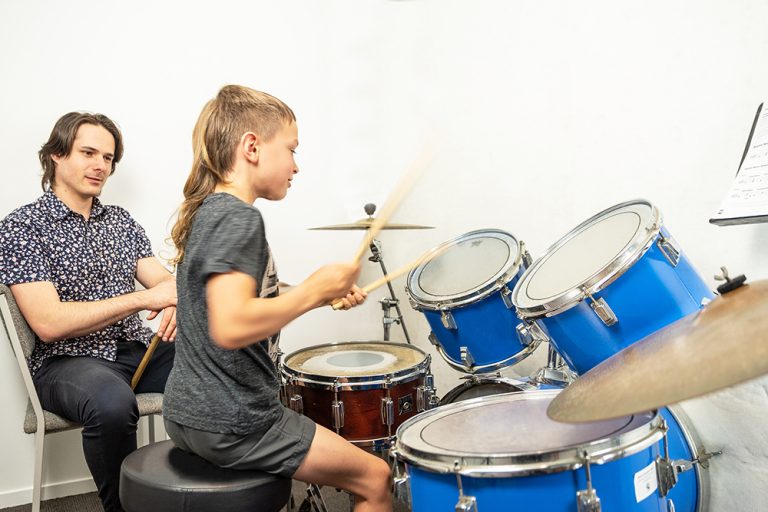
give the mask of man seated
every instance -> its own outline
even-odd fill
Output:
[[[124,457],[137,448],[138,407],[130,382],[152,336],[151,330],[143,326],[137,312],[149,309],[148,320],[161,315],[158,333],[164,341],[173,341],[176,334],[176,287],[174,278],[152,254],[151,245],[143,229],[123,208],[101,204],[98,197],[123,154],[122,136],[116,125],[105,115],[75,112],[60,117],[38,155],[43,168],[42,186],[45,193],[32,203],[16,209],[0,222],[0,282],[9,286],[22,313],[36,335],[36,345],[28,363],[43,408],[84,425],[82,434],[85,457],[106,511],[121,511],[118,491],[120,467]],[[164,342],[157,348],[135,392],[162,392],[173,363],[174,345]],[[136,292],[136,279],[145,289]]]

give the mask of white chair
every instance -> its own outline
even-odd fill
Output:
[[[79,428],[80,424],[72,422],[48,411],[42,409],[26,360],[32,353],[35,343],[35,335],[22,315],[8,287],[0,284],[0,316],[19,367],[29,401],[23,427],[25,433],[35,434],[35,454],[32,507],[32,512],[40,512],[42,480],[42,469],[44,449],[44,439],[46,434]],[[155,438],[153,415],[162,413],[163,393],[145,393],[136,395],[140,416],[149,416],[149,442],[154,444]]]

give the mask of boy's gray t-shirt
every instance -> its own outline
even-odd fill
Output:
[[[257,297],[273,297],[278,295],[278,278],[265,235],[263,219],[256,208],[229,194],[217,193],[207,197],[195,214],[182,262],[178,266],[177,280],[178,298],[177,316],[178,320],[175,363],[166,385],[163,416],[179,424],[205,431],[245,435],[265,432],[279,416],[282,405],[278,399],[280,381],[273,359],[279,333],[241,349],[227,350],[218,347],[210,337],[206,301],[206,282],[212,275],[232,271],[244,272],[257,280]]]

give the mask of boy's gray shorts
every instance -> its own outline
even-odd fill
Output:
[[[181,425],[165,418],[166,431],[177,447],[196,454],[212,463],[225,468],[241,470],[259,470],[288,478],[292,477],[305,458],[315,434],[316,426],[312,420],[289,409],[283,407],[281,416],[260,438],[257,434],[244,435],[208,432]]]

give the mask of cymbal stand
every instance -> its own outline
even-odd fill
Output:
[[[407,343],[411,344],[409,334],[405,325],[401,310],[391,282],[386,282],[390,296],[379,301],[382,306],[383,314],[384,340],[389,342],[390,336],[390,329],[392,324],[398,324],[402,327]],[[375,239],[370,242],[370,248],[372,256],[368,258],[370,261],[379,263],[385,277],[388,275],[381,250],[381,243]],[[396,310],[397,316],[393,318],[390,314],[390,310],[393,306]]]

